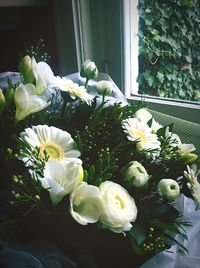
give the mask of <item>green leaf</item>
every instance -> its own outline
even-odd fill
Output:
[[[140,245],[145,241],[146,237],[146,231],[144,227],[140,224],[136,224],[136,222],[129,232],[130,234],[134,239],[138,247]]]

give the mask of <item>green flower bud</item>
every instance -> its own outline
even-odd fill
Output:
[[[98,70],[94,62],[90,61],[91,60],[87,60],[82,64],[81,69],[80,75],[83,77],[84,77],[88,80],[92,79],[96,79],[98,75]]]
[[[1,89],[0,90],[0,116],[3,112],[5,107],[6,102],[5,97]]]
[[[180,189],[179,185],[175,180],[171,179],[163,179],[158,183],[157,188],[158,194],[166,199],[166,200],[171,201],[175,200],[179,195],[180,193]]]
[[[10,106],[10,105],[14,100],[14,89],[13,88],[9,88],[9,89],[5,91],[6,106],[6,107]]]
[[[20,63],[19,68],[20,71],[23,77],[25,83],[33,83],[35,82],[35,78],[33,74],[32,69],[31,58],[27,55],[25,56],[24,56]]]
[[[106,95],[110,95],[113,89],[113,85],[112,82],[104,80],[100,81],[97,83],[97,92],[102,95],[104,94]]]
[[[149,180],[149,176],[146,171],[144,167],[138,162],[136,161],[131,161],[127,166],[127,167],[124,172],[124,177],[126,181],[127,181],[134,186],[140,188],[138,187],[143,187],[147,182]]]
[[[190,164],[197,160],[198,156],[196,154],[190,153],[185,153],[181,155],[180,158],[185,164]]]

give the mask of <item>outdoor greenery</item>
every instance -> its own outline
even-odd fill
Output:
[[[139,73],[138,81],[139,83],[139,93],[144,94],[170,98],[187,100],[192,101],[200,101],[200,2],[196,0],[139,0]]]

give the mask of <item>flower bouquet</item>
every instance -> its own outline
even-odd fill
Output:
[[[153,117],[143,103],[128,104],[111,79],[101,79],[95,64],[88,60],[83,63],[80,73],[67,77],[55,76],[47,63],[38,59],[36,54],[26,55],[20,62],[20,74],[15,81],[9,79],[5,87],[0,92],[0,135],[1,139],[0,156],[1,190],[0,194],[1,218],[1,236],[26,246],[35,241],[44,241],[55,246],[74,261],[80,267],[137,267],[159,252],[169,250],[172,244],[176,243],[185,253],[188,249],[174,237],[177,233],[180,237],[186,238],[185,228],[191,224],[181,218],[182,211],[177,208],[176,201],[183,195],[193,199],[196,205],[196,209],[200,209],[200,185],[198,181],[198,158],[193,144],[183,144],[178,135],[173,133],[173,125],[162,126]]]

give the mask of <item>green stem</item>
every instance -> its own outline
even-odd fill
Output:
[[[65,99],[64,99],[62,108],[61,113],[61,117],[64,116],[67,104],[67,100]]]
[[[85,86],[84,86],[87,90],[87,87],[89,80],[90,79],[86,78]]]

